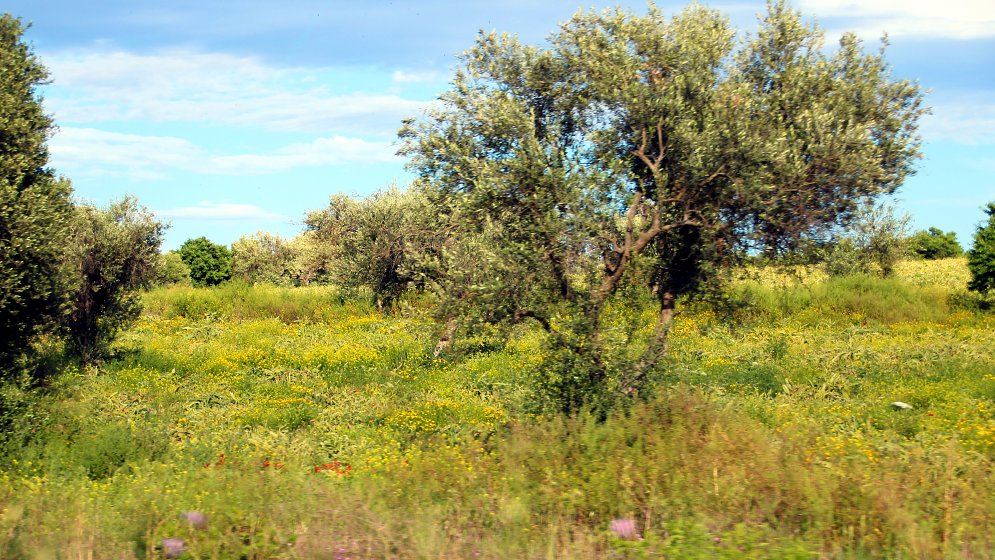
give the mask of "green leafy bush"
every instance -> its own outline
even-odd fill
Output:
[[[951,231],[946,233],[935,227],[931,227],[927,230],[922,230],[914,234],[909,240],[909,247],[912,253],[916,254],[923,258],[931,260],[955,257],[962,255],[963,250],[956,238],[956,233]]]
[[[200,287],[217,285],[231,278],[232,254],[227,247],[213,243],[205,237],[187,240],[178,251],[182,260],[190,269],[190,275],[194,286]]]
[[[985,210],[988,217],[987,223],[980,225],[975,233],[973,247],[968,253],[968,267],[971,273],[971,280],[968,287],[972,290],[984,294],[995,288],[995,203],[989,203]]]
[[[154,277],[155,267],[159,259],[159,249],[165,227],[147,210],[137,205],[134,199],[126,198],[102,210],[85,204],[78,207],[71,225],[69,241],[63,258],[72,288],[70,295],[70,308],[66,323],[70,350],[86,363],[92,363],[106,355],[110,343],[119,332],[134,323],[141,311],[140,289],[146,287]]]
[[[264,283],[275,285],[291,285],[293,281],[291,272],[295,246],[280,236],[259,230],[256,234],[242,237],[232,245],[232,276],[251,284]]]
[[[190,273],[190,268],[183,262],[182,258],[177,251],[170,251],[159,256],[155,277],[152,281],[152,286],[192,285]]]

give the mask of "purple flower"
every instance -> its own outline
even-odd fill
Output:
[[[612,520],[610,524],[611,531],[618,537],[624,540],[638,540],[640,537],[635,520],[628,518],[618,518]]]
[[[165,557],[171,559],[180,557],[185,552],[185,543],[182,539],[176,538],[166,538],[161,541],[160,546]]]
[[[207,518],[204,513],[197,511],[188,511],[181,514],[189,523],[192,528],[197,529],[205,529],[207,525]]]

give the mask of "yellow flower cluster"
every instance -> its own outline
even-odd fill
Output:
[[[876,449],[866,440],[864,434],[860,432],[847,435],[833,435],[825,437],[820,436],[816,438],[816,446],[819,454],[825,461],[834,461],[842,459],[857,459],[866,460],[872,463],[880,463],[880,456]]]

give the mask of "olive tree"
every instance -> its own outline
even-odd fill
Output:
[[[231,272],[233,277],[241,279],[249,283],[264,283],[283,286],[292,284],[293,280],[291,271],[294,257],[293,251],[294,247],[285,239],[280,236],[259,230],[256,234],[249,236],[243,236],[232,244],[232,257]]]
[[[823,48],[823,33],[781,2],[771,2],[756,34],[740,40],[723,15],[695,4],[669,19],[652,6],[645,16],[619,11],[577,14],[549,38],[546,46],[528,46],[507,35],[483,34],[462,57],[450,89],[423,119],[407,121],[401,132],[403,153],[443,222],[459,229],[479,255],[461,258],[479,270],[484,282],[452,286],[449,300],[486,308],[491,321],[536,321],[548,332],[552,347],[570,365],[552,377],[567,409],[612,383],[623,392],[637,391],[645,374],[666,351],[668,331],[678,298],[696,292],[745,254],[791,250],[805,238],[846,222],[865,201],[896,190],[910,172],[920,146],[916,125],[924,110],[918,85],[892,78],[882,50],[868,54],[854,34],[845,34],[831,54]],[[616,334],[604,315],[631,285],[644,285],[656,298],[658,310],[652,336],[641,342],[630,333]]]
[[[25,28],[17,18],[0,14],[0,270],[0,378],[8,378],[18,357],[24,354],[30,340],[39,331],[53,328],[57,325],[65,292],[63,279],[58,270],[60,250],[65,237],[66,222],[71,210],[69,182],[56,178],[48,163],[47,140],[54,128],[51,118],[45,114],[36,88],[47,83],[48,72],[22,37]]]
[[[69,312],[66,321],[70,351],[86,363],[94,363],[106,355],[110,344],[119,331],[129,326],[137,319],[141,309],[140,289],[150,284],[156,278],[156,268],[160,258],[159,251],[165,226],[132,198],[126,198],[103,209],[84,204],[78,206],[71,222],[70,232],[63,257],[71,287]]]
[[[433,264],[437,259],[444,237],[435,226],[436,222],[428,200],[422,192],[392,187],[366,198],[357,200],[341,195],[333,196],[327,209],[309,213],[306,222],[311,231],[326,242],[331,255],[329,275],[342,287],[369,289],[377,306],[381,308],[391,307],[404,292],[410,289],[423,287],[430,278]]]

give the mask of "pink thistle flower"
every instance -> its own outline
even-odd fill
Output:
[[[641,538],[637,528],[635,520],[628,518],[618,518],[612,520],[610,524],[611,531],[618,537],[624,540],[638,540]]]

